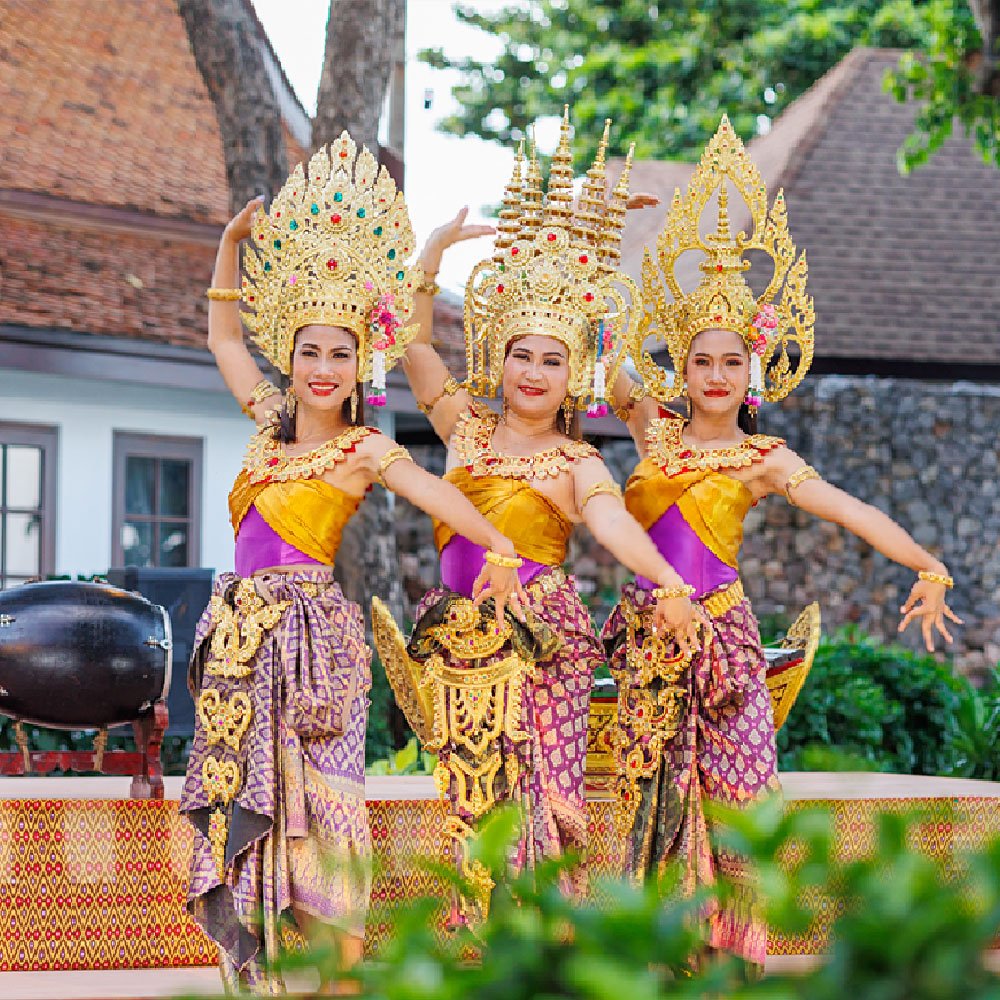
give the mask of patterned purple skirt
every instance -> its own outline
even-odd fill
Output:
[[[712,595],[700,600],[713,624],[702,632],[702,645],[690,664],[673,666],[663,642],[653,638],[649,626],[655,602],[650,591],[629,584],[602,631],[619,689],[619,724],[623,741],[619,751],[619,825],[624,837],[627,869],[634,877],[654,876],[673,862],[681,865],[685,893],[724,877],[736,888],[730,905],[709,912],[709,944],[762,967],[766,952],[767,927],[759,915],[752,873],[745,860],[717,844],[705,803],[741,808],[780,789],[776,773],[775,733],[759,631],[748,600],[742,597],[719,612]]]
[[[328,569],[244,578],[222,574],[197,628],[188,681],[197,706],[195,735],[180,806],[196,829],[188,908],[218,947],[227,985],[266,991],[280,989],[266,967],[282,947],[295,945],[300,939],[293,911],[303,912],[357,935],[362,935],[370,886],[370,839],[364,791],[364,751],[370,681],[370,655],[359,605],[346,601]]]
[[[496,720],[499,736],[487,743],[463,745],[461,736],[439,750],[439,760],[448,776],[439,778],[452,814],[471,826],[483,815],[483,804],[515,802],[522,816],[521,834],[510,863],[513,871],[533,866],[542,859],[558,857],[571,850],[583,859],[586,847],[587,821],[584,785],[589,705],[594,669],[605,659],[589,614],[570,579],[559,569],[544,571],[526,588],[529,628],[511,620],[515,638],[490,655],[473,659],[460,657],[431,637],[436,624],[447,621],[450,606],[465,599],[441,587],[428,592],[419,606],[410,652],[417,660],[439,655],[446,669],[484,678],[517,651],[530,665],[517,692],[487,709],[462,701],[467,695],[453,688],[447,693],[449,717],[461,721],[468,713],[470,733],[485,733]],[[567,890],[577,892],[584,888],[585,871],[582,865],[570,878]],[[492,625],[492,601],[483,609],[484,626]],[[481,771],[478,793],[467,776]]]

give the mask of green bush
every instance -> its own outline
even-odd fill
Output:
[[[816,914],[802,900],[823,899],[815,905],[836,914],[828,962],[802,975],[775,974],[754,982],[737,959],[707,954],[698,915],[712,896],[724,897],[730,890],[725,884],[681,900],[675,870],[645,884],[616,880],[602,883],[588,903],[573,903],[560,891],[559,876],[571,859],[548,863],[510,880],[503,876],[517,818],[510,810],[487,823],[475,850],[498,883],[488,918],[474,933],[462,928],[444,939],[440,933],[441,899],[425,899],[395,911],[392,937],[377,959],[345,973],[328,928],[307,951],[282,961],[285,971],[311,970],[325,988],[334,983],[373,1000],[543,1000],[558,998],[605,1000],[712,997],[829,1000],[848,996],[874,1000],[997,1000],[1000,984],[983,966],[982,957],[1000,927],[1000,842],[945,866],[910,848],[910,827],[920,817],[884,816],[879,820],[877,853],[862,861],[843,860],[833,841],[831,816],[819,810],[785,814],[773,800],[751,811],[721,816],[729,846],[752,859],[763,893],[764,914],[771,925],[787,933],[805,932]],[[453,871],[437,868],[433,872],[454,886],[463,887]],[[794,845],[796,866],[777,862]]]
[[[981,692],[928,654],[914,653],[899,646],[881,644],[854,628],[847,628],[820,644],[811,673],[786,723],[778,735],[779,768],[783,770],[825,769],[838,758],[854,768],[913,774],[960,776],[993,780],[1000,772],[1000,674],[995,670]]]

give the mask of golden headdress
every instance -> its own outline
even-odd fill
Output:
[[[590,414],[606,413],[605,386],[612,383],[623,359],[625,338],[638,323],[640,298],[635,282],[617,271],[627,201],[631,150],[620,179],[607,201],[605,158],[610,127],[609,119],[595,160],[586,177],[578,206],[573,210],[573,180],[568,107],[562,119],[559,145],[552,161],[547,192],[543,201],[540,172],[533,146],[524,170],[523,145],[517,153],[513,175],[505,190],[493,255],[477,265],[467,282],[465,298],[468,386],[477,395],[497,395],[501,382],[504,362],[509,344],[519,337],[535,334],[557,338],[569,351],[570,382],[567,390],[578,408],[588,407]]]
[[[250,309],[242,314],[251,336],[270,362],[285,375],[290,375],[295,332],[312,323],[347,327],[358,339],[358,381],[373,381],[369,403],[384,403],[385,371],[397,361],[416,332],[416,327],[402,327],[412,310],[414,290],[423,277],[419,266],[405,264],[416,246],[406,206],[391,177],[366,147],[358,154],[355,142],[345,130],[337,140],[314,154],[306,171],[298,164],[266,213],[261,207],[253,217],[251,247],[244,255],[243,301]]]
[[[656,242],[656,264],[647,248],[642,268],[644,309],[643,321],[628,347],[643,380],[642,392],[664,402],[685,392],[684,369],[693,338],[706,329],[728,329],[742,336],[751,353],[751,379],[747,402],[753,407],[784,398],[801,382],[813,361],[815,316],[812,297],[806,293],[807,267],[804,252],[798,256],[789,232],[783,191],[779,191],[769,212],[766,188],[759,172],[725,116],[707,147],[683,197],[676,189],[664,229]],[[773,260],[773,274],[764,292],[756,297],[742,275],[751,265],[743,256],[747,250],[761,250]],[[680,255],[691,250],[701,251],[706,257],[699,265],[703,275],[698,287],[685,295],[673,270]],[[730,231],[727,180],[731,182],[749,207],[753,225],[752,237]],[[672,383],[643,347],[650,334],[665,341],[674,368]],[[703,210],[718,189],[718,221],[715,233],[702,237],[698,227]],[[797,358],[789,354],[789,345],[797,346]],[[666,302],[664,283],[673,300]]]

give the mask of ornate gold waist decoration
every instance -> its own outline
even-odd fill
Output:
[[[725,587],[698,599],[699,603],[704,607],[713,618],[719,618],[744,601],[746,596],[741,579],[737,580]]]
[[[241,678],[249,675],[252,669],[249,664],[259,648],[265,632],[275,626],[291,602],[286,600],[268,604],[259,596],[253,578],[243,578],[237,584],[232,607],[219,595],[212,595],[209,608],[214,628],[211,636],[210,657],[205,667],[206,674],[228,678]]]

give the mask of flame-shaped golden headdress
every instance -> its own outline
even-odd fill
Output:
[[[267,212],[260,207],[253,218],[251,249],[244,254],[243,302],[251,309],[242,315],[252,337],[269,361],[284,374],[290,374],[295,331],[311,323],[347,327],[358,339],[358,381],[373,380],[376,391],[384,386],[384,371],[400,358],[417,329],[403,326],[412,310],[414,290],[423,276],[419,266],[407,266],[416,244],[405,203],[388,172],[365,146],[358,155],[356,144],[345,130],[336,141],[314,153],[306,172],[299,163]]]
[[[606,176],[605,159],[611,121],[607,122],[595,161],[586,176],[578,206],[574,212],[572,161],[568,107],[561,123],[560,141],[552,162],[547,191],[543,202],[540,170],[532,147],[525,171],[523,147],[518,150],[513,175],[505,190],[493,255],[477,265],[467,282],[465,299],[468,387],[476,395],[496,395],[502,382],[502,371],[509,344],[519,337],[535,334],[557,338],[569,351],[570,378],[568,392],[579,408],[589,407],[591,414],[605,411],[605,386],[612,384],[623,359],[626,337],[638,323],[641,306],[638,288],[630,278],[618,272],[621,237],[625,217],[632,152],[609,200],[605,196]]]
[[[664,402],[685,393],[684,369],[693,338],[706,329],[731,330],[744,338],[751,355],[751,385],[747,400],[751,405],[783,399],[801,382],[812,362],[814,347],[814,310],[812,297],[806,293],[807,267],[804,251],[799,257],[789,232],[783,191],[779,191],[769,212],[766,188],[758,170],[725,116],[705,151],[684,196],[676,189],[664,229],[656,242],[656,264],[647,248],[642,268],[644,309],[643,320],[629,347],[643,381],[643,392]],[[764,251],[774,263],[773,274],[764,292],[756,297],[742,275],[751,265],[743,256],[748,250]],[[703,276],[694,291],[683,293],[674,271],[679,256],[693,249],[706,256],[699,266]],[[727,179],[749,206],[753,225],[752,237],[730,231]],[[651,334],[665,341],[674,368],[672,382],[642,346]],[[699,229],[700,218],[714,191],[719,190],[717,232],[701,237]],[[797,348],[797,358],[788,353],[793,343]],[[673,297],[667,303],[664,284]]]

